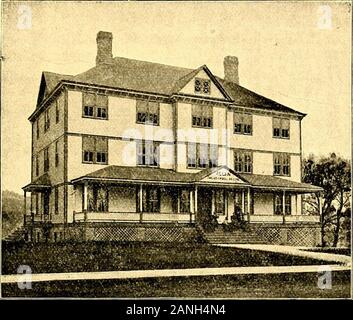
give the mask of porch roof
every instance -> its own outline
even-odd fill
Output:
[[[47,173],[44,174],[25,186],[22,189],[27,192],[40,192],[45,190],[49,188],[51,188],[51,182],[49,177]]]
[[[140,183],[147,182],[159,184],[181,185],[198,184],[203,185],[228,186],[252,187],[256,189],[273,190],[281,190],[294,191],[300,193],[317,192],[323,189],[309,184],[296,182],[286,179],[267,175],[249,174],[244,174],[236,173],[225,166],[220,166],[216,168],[208,168],[195,173],[176,172],[172,170],[160,168],[140,167],[116,166],[112,165],[72,180],[71,183],[81,183],[87,181],[99,182],[97,181],[116,183]],[[209,176],[221,169],[225,169],[235,176],[237,180],[233,181],[206,181]]]
[[[301,183],[282,178],[268,175],[250,174],[239,174],[239,176],[249,183],[252,187],[256,189],[273,190],[279,190],[294,191],[298,193],[307,193],[323,191],[324,190],[320,187],[305,183]]]

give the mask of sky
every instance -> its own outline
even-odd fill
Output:
[[[108,2],[99,3],[67,2],[2,2],[1,38],[2,58],[1,150],[2,188],[18,192],[30,181],[31,145],[31,127],[28,118],[35,108],[42,70],[66,74],[78,74],[94,66],[96,53],[96,33],[101,30],[113,32],[113,55],[195,69],[205,63],[215,75],[223,76],[223,58],[228,55],[238,56],[240,84],[247,88],[308,115],[302,121],[303,154],[326,155],[333,151],[346,158],[351,158],[351,4],[340,2],[154,2]]]

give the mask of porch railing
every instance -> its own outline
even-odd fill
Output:
[[[159,222],[166,223],[170,222],[185,223],[191,223],[195,222],[195,215],[190,213],[168,213],[164,212],[158,213],[150,213],[146,212],[142,213],[130,212],[74,212],[74,221],[77,222],[141,222]]]
[[[283,218],[283,215],[250,215],[250,222],[253,223],[261,222],[268,223],[319,223],[320,221],[320,216],[318,215],[285,215]]]

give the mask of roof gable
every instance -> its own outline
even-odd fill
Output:
[[[205,65],[194,70],[178,81],[175,89],[175,93],[198,96],[205,98],[213,98],[220,99],[231,100],[230,96],[227,93],[219,81],[213,75],[209,69]],[[195,92],[195,79],[202,80],[208,80],[210,84],[210,93],[208,94]]]
[[[222,166],[220,167],[214,168],[208,171],[209,172],[205,171],[203,176],[199,178],[197,182],[204,183],[214,183],[235,184],[242,184],[247,185],[247,183],[241,178],[232,170],[226,166]]]

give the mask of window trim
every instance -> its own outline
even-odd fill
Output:
[[[249,150],[237,149],[233,149],[233,163],[234,171],[237,173],[242,173],[253,174],[253,151]],[[245,171],[245,165],[247,162],[245,161],[245,157],[248,153],[250,156],[251,162],[250,160],[251,170],[249,171]],[[236,167],[236,163],[235,158],[237,153],[241,155],[241,159],[240,163],[241,165],[241,171],[237,170]]]
[[[292,194],[290,193],[285,193],[285,197],[284,202],[283,204],[283,194],[279,192],[274,192],[273,195],[273,214],[277,216],[283,215],[288,216],[292,215]],[[280,203],[281,211],[278,213],[276,213],[276,199],[280,199]],[[289,198],[289,207],[290,209],[288,214],[286,211],[287,205],[287,201]]]
[[[141,167],[148,167],[159,168],[160,166],[160,144],[158,141],[148,140],[140,139],[142,140],[136,140],[136,166]],[[144,161],[144,164],[139,164],[139,160],[138,162],[139,156],[139,151],[138,153],[139,148],[139,144],[143,144],[144,148],[146,146],[146,142],[149,142],[153,144],[153,150],[155,153],[155,148],[157,148],[157,165],[146,164],[146,147],[144,156],[142,153],[142,157],[143,155],[145,159]],[[155,159],[155,155],[153,152],[153,159]]]
[[[209,129],[213,129],[214,121],[213,106],[209,105],[193,104],[191,106],[191,127],[194,128]],[[210,120],[211,124],[210,126],[205,126],[201,124],[205,122],[203,121],[206,119]],[[199,118],[200,118],[200,125],[194,124],[194,117]],[[195,115],[194,107],[195,108],[200,108],[200,113],[199,115]],[[210,109],[211,111],[211,117],[205,116]]]
[[[281,139],[290,140],[291,135],[290,132],[290,118],[280,117],[276,116],[272,116],[272,137],[275,139]],[[280,124],[278,130],[279,128],[279,136],[275,136],[274,133],[275,126],[274,125],[275,119],[279,120]],[[288,137],[282,135],[284,128],[283,123],[284,121],[288,121]]]
[[[217,144],[210,144],[194,142],[187,142],[185,143],[186,149],[186,169],[193,169],[197,170],[201,169],[214,168],[218,166],[219,150],[219,145]],[[206,167],[203,167],[199,166],[200,160],[200,145],[207,145],[208,151],[207,149],[208,156],[207,163]],[[189,166],[189,160],[188,162],[189,156],[189,145],[195,145],[196,153],[195,163],[195,167],[193,167]],[[215,148],[217,153],[216,158],[216,163],[212,166],[210,166],[211,152],[211,148],[213,147]]]
[[[43,159],[44,167],[43,165],[44,169],[44,173],[47,173],[49,170],[50,165],[49,154],[49,146],[45,148],[44,147],[43,152],[44,154]]]
[[[136,119],[135,120],[136,124],[144,125],[159,126],[160,126],[160,102],[154,100],[150,100],[136,99],[135,108],[136,115]],[[138,105],[139,101],[142,101],[147,103],[147,109],[146,114],[148,115],[153,114],[154,116],[154,113],[150,113],[149,110],[149,103],[156,103],[157,105],[157,123],[143,122],[138,120]]]
[[[109,95],[105,94],[98,93],[94,92],[86,91],[82,91],[82,118],[88,119],[101,120],[109,120]],[[95,101],[94,105],[90,106],[86,106],[84,103],[84,95],[87,94],[93,94],[95,97]],[[97,103],[97,96],[99,96],[99,95],[103,96],[107,98],[107,105],[105,106],[98,106]],[[106,110],[106,117],[98,117],[97,114],[97,109],[100,108],[105,108]],[[91,116],[85,114],[85,107],[92,107],[93,109],[93,115]]]
[[[253,134],[253,114],[249,113],[250,112],[245,112],[233,111],[233,134],[244,135],[248,136],[252,136]],[[236,125],[235,119],[237,114],[241,116],[242,118],[242,120],[240,124],[241,125],[240,129],[241,128],[240,132],[236,132],[235,129],[235,123]],[[245,127],[245,125],[249,125],[249,123],[246,123],[243,118],[244,115],[250,117],[250,121],[251,131],[250,133],[246,133],[244,129]]]
[[[274,152],[273,155],[273,176],[278,176],[291,177],[291,154],[283,152]],[[276,165],[275,161],[276,157],[279,157],[280,173],[275,173],[275,165]],[[283,171],[284,163],[284,159],[289,159],[288,164],[288,174],[284,174]]]
[[[50,128],[50,116],[49,112],[50,108],[49,106],[44,112],[44,133],[46,133]]]
[[[208,96],[211,95],[211,85],[212,83],[210,79],[201,78],[199,77],[195,77],[194,82],[194,92],[195,94],[208,95]],[[201,83],[201,87],[200,91],[196,91],[196,81],[200,81]],[[207,83],[209,84],[209,90],[206,94],[204,91],[204,84]]]
[[[82,143],[81,147],[82,153],[82,163],[85,164],[91,164],[104,165],[108,165],[109,163],[109,138],[105,136],[85,135],[83,135],[82,138]],[[104,162],[98,162],[97,159],[97,150],[96,146],[97,142],[97,138],[102,138],[106,140],[106,146],[107,146],[105,154],[106,154],[106,161]],[[93,138],[94,140],[94,150],[85,150],[84,147],[84,138]],[[85,161],[85,152],[92,152],[93,154],[93,161]],[[105,153],[100,151],[99,151],[99,153]]]

